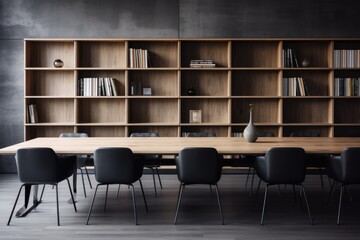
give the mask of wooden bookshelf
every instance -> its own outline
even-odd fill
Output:
[[[275,136],[287,137],[293,132],[305,131],[318,132],[325,137],[360,137],[360,119],[357,114],[360,109],[360,96],[354,96],[360,89],[357,84],[351,85],[352,96],[336,96],[335,78],[360,78],[360,57],[356,53],[360,48],[360,39],[270,39],[24,39],[24,130],[25,140],[40,137],[57,137],[63,132],[85,132],[94,137],[126,137],[135,132],[158,132],[160,136],[173,137],[181,137],[187,132],[215,132],[216,136],[229,137],[244,131],[249,119],[248,104],[254,104],[253,116],[255,124],[259,132],[273,132]],[[80,96],[80,78],[112,78],[118,96]],[[302,78],[308,90],[308,96],[284,96],[284,78]],[[147,68],[130,68],[130,48],[148,50],[151,65]],[[283,49],[291,49],[295,52],[299,67],[283,67]],[[190,60],[212,60],[216,67],[190,68]],[[29,104],[36,104],[38,113],[38,123],[30,123],[28,119],[28,108]],[[336,57],[334,51],[342,50],[343,58],[352,58],[346,63],[350,66],[335,67]],[[190,123],[189,110],[201,110],[202,123]],[[56,69],[52,63],[57,59],[62,59],[64,66]],[[143,95],[143,88],[151,88],[151,95]],[[191,87],[197,93],[193,96],[187,92]],[[302,66],[301,62],[306,58],[309,66]],[[131,91],[134,86],[138,88],[136,94]]]

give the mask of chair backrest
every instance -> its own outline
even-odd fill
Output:
[[[215,132],[187,132],[185,135],[185,137],[216,137],[216,136]]]
[[[341,173],[340,180],[345,183],[360,183],[360,176],[359,172],[360,166],[360,148],[358,147],[351,147],[344,149],[344,150],[341,155],[341,162],[340,160],[341,167],[340,165]]]
[[[177,173],[179,181],[188,184],[214,184],[218,182],[221,176],[222,166],[222,159],[215,148],[195,148],[185,148],[181,150],[179,154],[176,158]]]
[[[275,137],[275,134],[272,132],[258,132],[258,137]]]
[[[140,160],[136,159],[133,154],[132,150],[128,148],[100,148],[96,149],[94,154],[95,176],[97,181],[101,183],[105,183],[112,184],[110,183],[130,184],[138,180],[142,176],[143,166]]]
[[[159,134],[155,132],[140,132],[136,133],[131,133],[130,137],[159,137]]]
[[[275,147],[268,150],[265,156],[265,163],[266,173],[265,180],[269,183],[282,184],[280,183],[294,184],[298,184],[303,182],[305,178],[305,153],[304,149],[296,147],[291,148]]]
[[[64,138],[66,137],[71,138],[84,137],[88,137],[88,134],[86,133],[61,133],[60,136],[60,138]]]
[[[17,168],[20,181],[24,183],[34,184],[39,183],[52,183],[56,182],[57,178],[57,162],[58,158],[55,152],[50,148],[22,148],[17,150],[15,158],[16,158]]]
[[[320,133],[316,132],[292,132],[290,135],[290,137],[320,137]]]
[[[136,133],[131,133],[130,137],[159,137],[159,134],[155,132],[140,132]],[[155,162],[147,163],[151,165],[157,165],[161,163],[157,162],[156,161],[161,159],[163,157],[160,155],[151,155],[147,154],[142,156],[143,158],[147,159],[147,161],[151,159],[155,161]]]

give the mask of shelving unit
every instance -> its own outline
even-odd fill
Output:
[[[249,103],[254,104],[253,119],[259,132],[273,132],[277,137],[288,136],[293,132],[304,131],[319,132],[321,136],[337,137],[360,136],[360,119],[358,115],[360,108],[360,96],[335,96],[335,78],[360,78],[360,69],[356,63],[360,62],[360,56],[354,55],[354,65],[350,67],[334,67],[335,57],[334,50],[344,50],[351,54],[360,49],[360,39],[270,39],[25,39],[24,94],[24,130],[25,140],[43,136],[57,137],[63,132],[85,132],[94,137],[127,137],[134,132],[158,132],[160,136],[181,137],[187,132],[215,132],[216,136],[230,137],[243,131],[249,120]],[[80,78],[113,78],[118,96],[79,96]],[[283,92],[283,78],[302,78],[308,90],[309,96],[285,96]],[[145,49],[149,52],[150,64],[149,68],[130,68],[130,48]],[[283,67],[282,49],[292,49],[296,54],[299,67]],[[213,68],[190,68],[190,60],[211,60],[217,65]],[[36,104],[39,122],[30,124],[27,117],[29,104]],[[202,110],[202,123],[189,123],[189,110]],[[64,63],[63,68],[56,68],[52,65],[55,59],[61,59]],[[151,95],[143,95],[143,88],[151,88]],[[306,58],[310,64],[305,67],[301,66],[301,61]],[[195,89],[196,95],[188,95],[189,88]],[[134,85],[138,91],[133,94]]]

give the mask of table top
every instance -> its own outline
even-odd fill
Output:
[[[136,154],[177,154],[182,148],[189,147],[213,147],[217,149],[220,154],[264,154],[270,147],[302,147],[308,153],[333,154],[339,154],[347,147],[360,147],[360,138],[346,138],[338,137],[334,138],[324,137],[261,137],[254,143],[248,143],[243,138],[213,137],[208,137],[204,138],[198,137],[185,138],[173,137],[160,137],[156,138],[142,137],[133,138],[111,137],[68,138],[45,138],[40,137],[0,149],[0,154],[15,154],[17,149],[27,147],[52,147],[57,154],[92,154],[97,148],[104,147],[129,147]]]

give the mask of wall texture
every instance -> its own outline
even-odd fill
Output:
[[[225,37],[360,37],[360,16],[358,12],[360,1],[356,0],[304,0],[300,1],[288,0],[175,0],[76,0],[10,0],[0,0],[0,141],[0,148],[23,141],[23,38],[175,38],[179,37],[190,38]],[[17,171],[13,156],[0,156],[0,173],[9,173]]]

